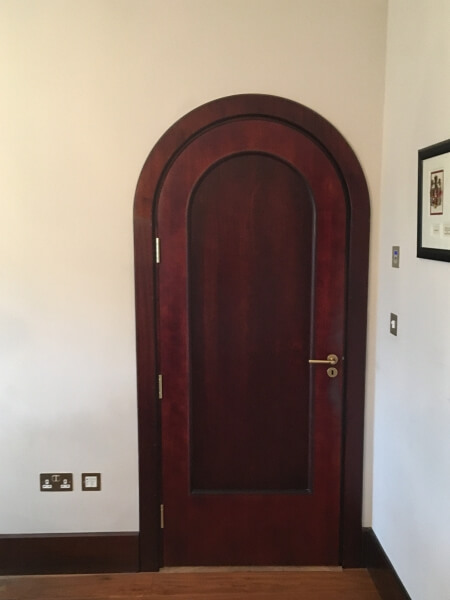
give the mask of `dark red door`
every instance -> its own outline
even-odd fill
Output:
[[[161,261],[158,268],[158,347],[160,371],[163,377],[162,422],[162,491],[164,507],[163,565],[331,565],[339,563],[342,412],[347,204],[342,182],[327,152],[301,130],[279,121],[249,116],[207,128],[181,150],[163,179],[157,206],[157,234],[160,239]],[[338,355],[337,377],[329,377],[326,365],[309,365],[309,358],[324,359],[331,353]]]

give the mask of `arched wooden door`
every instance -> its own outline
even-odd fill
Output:
[[[352,151],[335,129],[315,113],[295,103],[270,96],[246,95],[222,99],[200,107],[179,121],[156,145],[139,179],[135,208],[140,460],[141,470],[141,549],[144,567],[193,565],[333,565],[357,562],[360,540],[363,381],[368,240],[368,199],[364,176]],[[164,506],[164,528],[157,529],[158,505]],[[330,354],[336,364],[310,364],[311,359],[326,360]]]

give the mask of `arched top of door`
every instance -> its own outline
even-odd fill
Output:
[[[341,175],[347,194],[350,210],[358,212],[359,218],[368,226],[370,215],[369,195],[365,178],[360,164],[350,145],[338,130],[326,119],[311,109],[295,101],[271,95],[261,94],[240,94],[221,98],[206,103],[194,109],[182,117],[169,128],[158,141],[149,155],[144,165],[139,178],[136,192],[134,210],[135,218],[142,218],[152,221],[152,207],[160,182],[174,158],[186,144],[206,130],[230,120],[249,118],[262,118],[279,121],[301,130],[315,140],[331,157]]]

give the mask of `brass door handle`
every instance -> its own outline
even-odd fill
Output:
[[[326,360],[313,359],[309,359],[309,363],[312,364],[320,364],[335,365],[337,364],[339,360],[336,354],[329,354]]]

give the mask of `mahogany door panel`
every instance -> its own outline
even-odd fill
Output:
[[[191,198],[188,227],[190,382],[190,484],[193,493],[220,491],[306,491],[309,487],[309,434],[310,396],[299,396],[298,390],[309,390],[308,343],[310,336],[312,235],[314,220],[313,205],[304,179],[289,165],[267,155],[255,154],[239,154],[211,168],[196,188]]]
[[[158,339],[159,367],[164,380],[161,414],[163,499],[165,515],[163,545],[164,565],[339,564],[343,369],[345,315],[347,199],[341,177],[326,150],[303,131],[279,120],[248,116],[205,129],[177,154],[164,176],[157,199],[157,234],[160,239],[161,261],[158,270]],[[325,358],[332,352],[339,357],[337,378],[329,378],[325,365],[309,366],[309,358]]]

